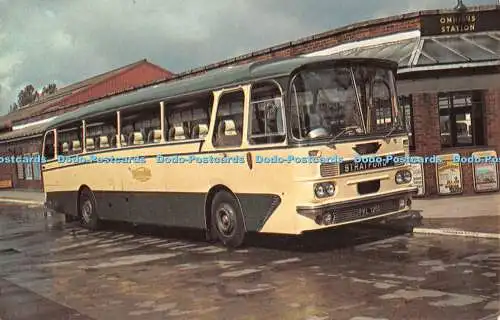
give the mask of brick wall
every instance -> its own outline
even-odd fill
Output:
[[[484,96],[485,108],[487,131],[487,137],[486,135],[487,142],[490,147],[495,149],[500,154],[500,87],[496,88],[492,88],[487,91]]]
[[[437,94],[427,93],[417,94],[412,95],[412,99],[415,137],[415,149],[414,154],[420,156],[430,156],[440,153],[440,147],[439,117],[437,111]],[[424,164],[424,171],[426,195],[434,194],[437,192],[436,181],[436,173],[435,166],[431,164]]]
[[[486,129],[487,146],[481,147],[469,147],[442,149],[440,142],[439,112],[437,102],[437,93],[425,93],[413,95],[413,105],[415,136],[415,143],[416,147],[413,154],[420,156],[429,156],[443,154],[458,153],[462,156],[467,157],[471,156],[473,152],[484,150],[495,150],[500,156],[500,88],[494,88],[484,90],[484,118]],[[432,196],[437,195],[436,171],[435,164],[425,164],[424,169],[426,196]],[[473,171],[472,164],[462,164],[463,194],[470,195],[475,193],[474,188]]]

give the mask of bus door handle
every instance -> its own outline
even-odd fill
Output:
[[[253,163],[252,156],[251,152],[247,152],[246,157],[247,164],[250,170],[252,170],[253,166]]]

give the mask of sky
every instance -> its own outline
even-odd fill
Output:
[[[46,84],[54,82],[61,87],[139,60],[145,59],[175,73],[180,72],[278,44],[364,20],[426,9],[451,8],[457,4],[455,0],[262,0],[34,0],[0,0],[0,115],[7,113],[10,105],[16,101],[19,90],[30,83],[39,90]],[[464,0],[464,5],[495,4],[497,0]]]

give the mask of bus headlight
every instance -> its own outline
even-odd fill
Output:
[[[412,175],[410,171],[408,170],[400,170],[402,171],[398,171],[395,176],[395,182],[398,184],[410,183],[412,179]]]
[[[320,183],[315,185],[314,188],[314,192],[316,196],[316,197],[321,198],[330,197],[328,196],[333,196],[335,192],[335,187],[333,183],[326,182],[328,183]]]

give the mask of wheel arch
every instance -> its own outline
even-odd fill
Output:
[[[205,223],[205,227],[209,235],[211,231],[211,208],[212,202],[215,196],[218,192],[223,191],[227,192],[233,196],[236,200],[243,216],[243,220],[244,224],[246,230],[245,214],[239,198],[237,196],[230,188],[222,184],[218,184],[211,187],[206,196],[205,200],[204,213]]]

